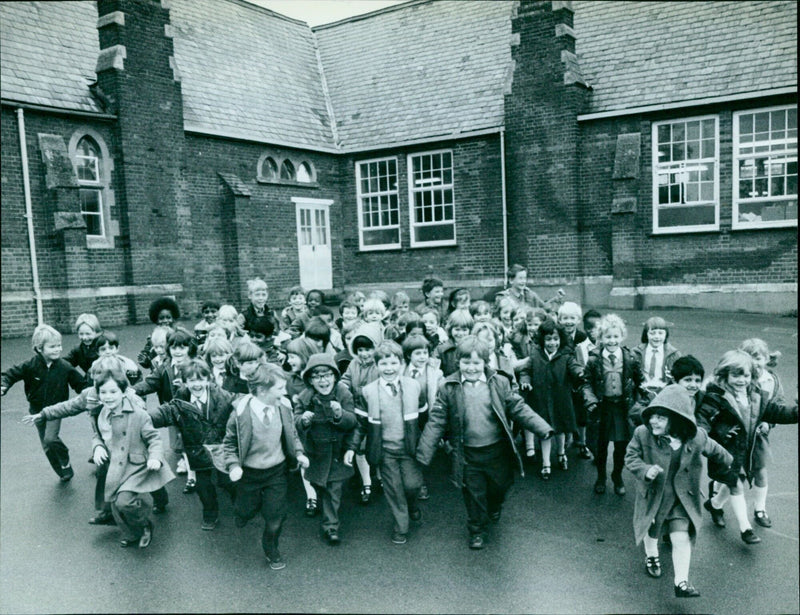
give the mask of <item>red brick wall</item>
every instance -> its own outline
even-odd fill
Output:
[[[503,259],[500,143],[499,134],[436,144],[343,156],[341,161],[342,209],[341,228],[344,283],[349,286],[374,283],[393,285],[404,283],[415,289],[426,275],[433,274],[445,279],[472,281],[503,276]],[[454,192],[457,246],[414,248],[410,247],[408,172],[408,154],[452,149],[454,172]],[[355,183],[357,162],[384,157],[396,157],[398,165],[398,197],[400,214],[401,248],[387,251],[359,251],[357,190]]]
[[[635,214],[635,234],[632,238],[640,277],[644,285],[693,284],[710,284],[797,283],[797,228],[732,230],[732,115],[734,111],[760,108],[793,102],[788,98],[774,98],[766,100],[747,101],[700,108],[691,108],[638,116],[587,121],[581,124],[580,145],[581,168],[580,177],[582,243],[584,252],[584,275],[611,275],[611,205],[614,182],[612,178],[617,134],[641,132],[640,174],[634,185],[638,205]],[[652,235],[652,122],[709,115],[718,115],[719,128],[720,230],[714,232],[662,235]]]

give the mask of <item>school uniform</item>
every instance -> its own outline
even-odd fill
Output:
[[[0,375],[0,384],[6,391],[19,380],[24,381],[25,394],[29,404],[29,414],[36,414],[46,407],[68,399],[70,387],[78,394],[87,386],[86,378],[64,359],[59,358],[49,365],[38,351],[33,358],[14,366]],[[66,481],[74,474],[70,464],[69,449],[59,437],[60,419],[37,423],[36,426],[42,448],[51,466],[57,475]]]
[[[86,374],[88,374],[92,365],[99,357],[99,352],[97,344],[98,337],[95,337],[88,345],[81,342],[66,355],[65,360],[74,367],[78,367]]]
[[[277,316],[267,303],[261,311],[257,311],[251,302],[243,313],[244,319],[244,330],[249,332],[255,329],[263,331],[268,338],[279,330],[280,326]]]
[[[581,387],[584,382],[582,371],[574,357],[573,351],[569,346],[561,347],[550,357],[541,347],[537,345],[531,350],[529,366],[521,374],[521,380],[532,386],[529,396],[529,404],[541,417],[551,425],[556,433],[562,434],[571,433],[577,429],[573,405],[572,391]]]
[[[232,409],[233,396],[211,384],[202,396],[196,399],[187,388],[182,388],[177,391],[174,399],[149,412],[155,428],[171,426],[177,427],[181,434],[190,469],[194,471],[196,476],[196,491],[203,507],[203,520],[207,522],[217,521],[219,512],[218,500],[213,478],[213,460],[204,445],[218,445],[222,443],[225,433],[227,422]],[[234,488],[226,475],[220,474],[217,478],[217,485],[233,496]]]
[[[138,540],[148,523],[152,502],[150,492],[163,488],[174,476],[164,458],[161,440],[147,412],[134,407],[128,398],[123,397],[120,407],[112,412],[103,406],[96,419],[97,431],[93,439],[93,450],[101,445],[108,453],[108,469],[105,485],[105,500],[111,503],[112,513],[126,540]],[[157,460],[161,462],[160,470],[149,470],[146,465],[148,460]]]
[[[346,450],[346,441],[356,426],[357,420],[354,412],[353,397],[345,386],[338,381],[331,392],[325,397],[309,386],[297,395],[294,411],[295,425],[310,462],[309,468],[305,472],[305,477],[315,488],[322,505],[322,532],[339,529],[339,508],[345,481],[354,475],[353,467],[344,464],[343,457]],[[338,419],[334,417],[331,408],[331,401],[337,401],[342,406],[342,414]],[[302,416],[307,410],[313,412],[314,416],[308,424],[303,423]],[[321,365],[318,363],[311,368]]]
[[[366,441],[366,458],[370,466],[380,468],[384,492],[394,520],[394,534],[408,534],[410,514],[415,514],[418,509],[417,500],[419,490],[423,483],[422,475],[415,458],[419,432],[420,385],[413,379],[402,376],[392,383],[380,378],[363,387],[360,401],[356,402],[355,412],[359,423],[347,442],[348,449],[358,451],[362,441]]]
[[[268,407],[252,395],[247,395],[236,401],[228,420],[222,448],[225,471],[229,473],[235,466],[243,469],[242,478],[235,483],[236,497],[234,506],[235,524],[241,528],[260,511],[266,525],[262,536],[262,547],[266,556],[271,560],[279,558],[278,541],[288,508],[287,497],[287,468],[296,466],[298,455],[305,451],[295,429],[290,401],[284,398],[279,401],[276,407]]]
[[[589,417],[592,432],[589,445],[595,457],[599,482],[606,479],[606,466],[609,442],[614,442],[614,446],[612,480],[616,486],[622,486],[621,474],[624,464],[625,448],[631,436],[632,429],[628,419],[628,414],[637,399],[642,379],[640,366],[629,350],[620,346],[613,354],[599,347],[591,352],[584,374],[586,381],[583,387],[583,396],[587,409],[594,408]]]
[[[520,473],[524,476],[522,460],[516,447],[512,430],[512,421],[545,439],[554,435],[551,426],[526,404],[520,396],[512,391],[508,379],[488,368],[477,382],[467,382],[459,371],[446,378],[440,387],[427,424],[420,439],[415,458],[424,465],[430,464],[440,439],[448,429],[453,446],[452,463],[452,480],[462,491],[467,512],[470,537],[485,536],[490,518],[498,518],[507,492],[513,482],[513,464],[516,459]]]

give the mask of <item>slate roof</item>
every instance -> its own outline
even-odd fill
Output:
[[[510,47],[512,6],[510,2],[440,2],[411,3],[388,8],[361,19],[357,18],[315,28],[342,149],[365,149],[438,136],[502,126],[504,111],[503,89],[511,61]]]
[[[351,151],[374,149],[410,142],[497,128],[503,124],[503,95],[511,74],[511,2],[415,1],[316,28],[240,0],[170,0],[175,59],[182,78],[185,128],[200,132],[314,149]],[[580,0],[573,2],[578,55],[583,76],[592,87],[590,112],[618,112],[642,106],[797,87],[797,3],[792,1],[710,2],[597,2]],[[0,94],[4,99],[80,111],[103,112],[87,87],[95,78],[98,44],[96,3],[91,0],[74,2],[0,2]]]
[[[102,112],[100,105],[91,95],[88,85],[96,80],[95,72],[98,50],[97,11],[95,2],[0,2],[0,94],[3,99],[78,111]]]
[[[181,75],[184,104],[184,124],[187,129],[282,144],[334,149],[333,137],[312,32],[306,24],[250,4],[233,1],[207,0],[171,0],[170,9],[176,63]]]
[[[600,2],[574,1],[574,28],[577,32],[576,49],[584,77],[593,88],[591,106],[591,113],[626,109],[641,106],[760,91],[797,85],[797,3],[769,1],[743,2]]]

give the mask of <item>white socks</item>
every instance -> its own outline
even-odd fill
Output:
[[[301,467],[301,473],[302,481],[306,494],[306,499],[312,499],[316,500],[317,498],[316,490],[306,478],[305,475],[305,469]]]
[[[370,468],[365,456],[366,455],[357,454],[355,457],[357,467],[364,487],[371,487],[371,483]]]
[[[647,557],[658,557],[659,553],[658,548],[658,539],[649,537],[647,534],[643,539],[645,551]]]
[[[745,494],[741,493],[740,494],[732,495],[730,497],[731,506],[733,510],[740,528],[740,533],[752,528],[752,527],[747,516],[747,507],[744,495]]]
[[[550,457],[552,445],[552,438],[540,440],[541,451],[542,457],[542,467],[550,467]]]
[[[717,491],[715,496],[711,499],[711,503],[713,507],[719,509],[723,507],[730,497],[730,489],[726,484],[717,482],[716,485]]]
[[[689,534],[687,531],[670,532],[670,537],[672,545],[672,557],[674,572],[674,583],[676,586],[685,581],[688,583],[688,577],[691,558],[691,544]]]
[[[767,494],[768,489],[766,486],[762,487],[755,486],[753,487],[754,497],[754,511],[765,511]]]

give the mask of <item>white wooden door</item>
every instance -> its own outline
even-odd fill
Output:
[[[301,198],[292,198],[296,205],[297,215],[297,238],[298,242],[300,283],[306,290],[315,289],[332,289],[332,265],[329,208],[333,201],[329,200]]]

